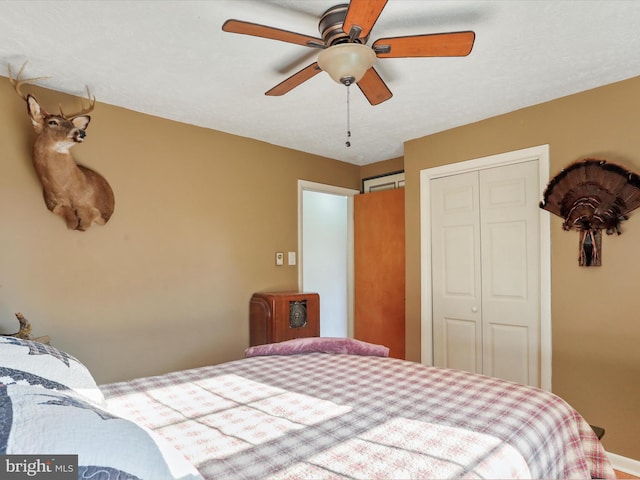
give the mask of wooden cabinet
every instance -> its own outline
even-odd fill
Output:
[[[302,337],[316,337],[320,336],[319,294],[315,293],[299,292],[264,292],[253,294],[250,303],[250,346],[279,342]]]
[[[405,239],[404,188],[361,194],[354,197],[354,262],[355,266],[354,301],[354,335],[356,339],[387,346],[390,350],[390,356],[397,358],[405,358]]]

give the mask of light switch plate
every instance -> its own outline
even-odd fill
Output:
[[[281,266],[284,265],[284,253],[282,252],[276,252],[275,256],[276,264],[277,266]]]
[[[292,252],[288,252],[288,265],[296,265],[296,252],[294,251]]]

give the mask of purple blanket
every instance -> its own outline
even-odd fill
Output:
[[[388,357],[389,353],[389,348],[382,345],[378,345],[348,338],[316,337],[309,337],[290,340],[281,342],[250,347],[245,350],[245,357],[273,355],[291,355],[307,353],[326,353],[359,355]]]

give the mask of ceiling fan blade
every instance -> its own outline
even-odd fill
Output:
[[[289,91],[303,83],[322,71],[318,66],[317,62],[315,62],[299,71],[274,87],[266,92],[265,95],[270,96],[279,96],[288,93]]]
[[[321,46],[325,45],[322,39],[293,32],[276,28],[248,22],[233,19],[229,19],[222,25],[222,30],[226,32],[242,34],[266,38],[306,46]]]
[[[356,27],[360,30],[356,38],[364,38],[368,37],[371,30],[385,6],[388,0],[351,0],[343,24],[343,31],[349,35],[352,28]]]
[[[278,73],[283,75],[288,74],[298,69],[303,65],[306,64],[318,55],[318,52],[310,49],[299,52],[295,57],[291,56],[290,58],[283,58],[282,62],[279,62],[279,66],[275,67],[274,70]]]
[[[358,86],[371,105],[377,105],[391,98],[392,94],[390,90],[382,79],[372,66],[357,83]]]
[[[385,38],[378,39],[372,46],[379,58],[417,57],[462,56],[468,55],[471,52],[475,38],[475,33],[471,31],[460,32],[422,35],[399,37]]]

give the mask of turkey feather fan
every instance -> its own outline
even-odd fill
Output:
[[[609,234],[616,233],[621,234],[620,223],[628,218],[629,213],[640,206],[640,176],[618,165],[597,159],[585,159],[572,164],[557,174],[549,183],[545,191],[540,207],[564,219],[563,229],[583,231],[604,230]]]

